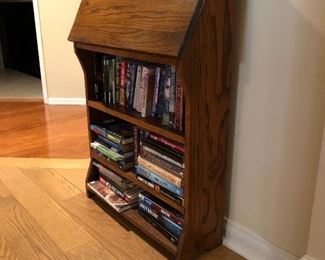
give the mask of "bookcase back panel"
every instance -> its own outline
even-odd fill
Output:
[[[69,36],[70,41],[89,44],[142,52],[177,57],[181,50],[187,33],[191,25],[192,18],[197,16],[200,4],[204,0],[154,0],[156,1],[140,0],[135,1],[129,0],[82,0],[77,16]]]

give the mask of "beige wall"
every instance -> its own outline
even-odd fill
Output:
[[[285,0],[273,1],[253,0],[242,2],[241,15],[241,29],[238,84],[235,118],[234,144],[232,148],[232,163],[228,189],[229,199],[229,219],[237,223],[297,256],[302,256],[306,253],[315,182],[317,171],[325,113],[325,1],[289,1]]]
[[[73,44],[67,41],[68,36],[80,3],[80,0],[66,0],[62,1],[54,0],[38,0],[42,39],[47,86],[49,98],[84,98],[84,82],[81,68],[75,55],[73,49]]]
[[[308,252],[307,250],[308,255],[316,259],[325,259],[325,128],[324,126],[323,137],[322,151],[321,153],[318,173],[316,185],[315,195],[313,208],[311,225],[309,237],[308,248]]]

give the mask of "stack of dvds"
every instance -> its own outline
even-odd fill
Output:
[[[136,171],[137,179],[171,199],[181,205],[183,205],[183,186],[182,188],[184,169],[184,146],[168,139],[157,134],[141,130],[135,128],[134,132],[135,138],[135,149],[137,166],[136,167]]]
[[[183,229],[183,216],[174,209],[167,204],[157,198],[156,198],[147,192],[143,192],[139,194],[139,202],[138,213],[142,216],[150,223],[155,227],[166,237],[172,242],[177,245],[178,241]]]
[[[111,119],[104,121],[101,125],[91,124],[90,128],[96,135],[95,141],[91,143],[91,147],[96,151],[98,155],[104,157],[108,160],[116,163],[119,168],[126,170],[134,167],[134,147],[133,130],[132,125],[122,121],[115,119]]]
[[[121,57],[105,56],[104,54],[95,64],[99,63],[103,73],[100,74],[96,68],[96,82],[94,86],[95,90],[95,98],[107,104],[118,104],[137,111],[144,117],[155,117],[161,120],[161,125],[167,125],[183,132],[183,116],[184,112],[183,97],[183,90],[181,82],[176,76],[176,70],[174,66],[168,65],[151,64],[132,60]]]
[[[99,164],[97,162],[93,162],[93,165],[98,168],[99,176],[99,180],[90,182],[87,184],[90,189],[98,195],[104,200],[114,209],[119,212],[124,212],[127,210],[134,208],[138,206],[138,197],[140,192],[142,192],[142,189],[126,179],[123,178]]]

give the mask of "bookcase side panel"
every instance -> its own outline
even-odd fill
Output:
[[[179,249],[178,259],[191,259],[200,251],[214,248],[222,243],[225,195],[224,194],[224,176],[226,172],[227,143],[228,135],[232,57],[232,33],[234,2],[221,0],[207,0],[192,39],[180,63],[181,80],[185,89],[186,115],[185,119],[186,129],[186,145],[185,200],[185,206],[186,210],[185,219],[186,226]]]
[[[93,82],[94,82],[94,75],[93,57],[93,53],[89,51],[80,49],[75,47],[74,50],[82,68],[84,74],[85,90],[86,102],[88,102],[89,96],[93,95],[91,87]],[[87,184],[88,182],[96,179],[97,175],[92,163],[93,160],[91,158],[85,182],[85,187],[87,196],[90,197],[91,195],[92,194],[88,192]],[[91,118],[92,115],[88,106],[87,107],[87,118],[88,134],[89,142],[91,142],[92,134],[90,130],[90,126]]]

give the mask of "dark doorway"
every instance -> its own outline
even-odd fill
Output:
[[[10,69],[22,72],[32,76],[40,78],[40,70],[38,53],[36,33],[33,8],[32,2],[15,2],[9,3],[0,3],[0,37],[2,48],[4,66],[6,69]]]

